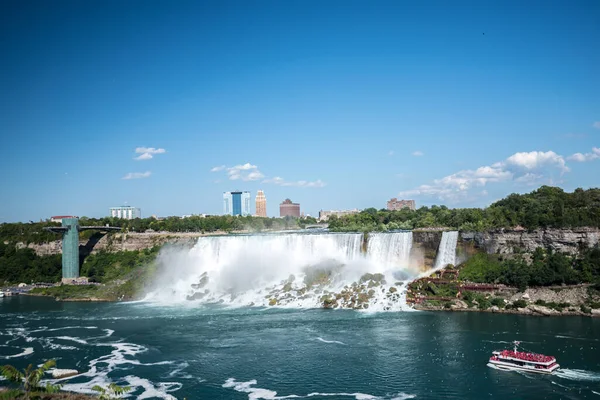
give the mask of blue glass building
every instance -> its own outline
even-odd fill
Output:
[[[250,192],[246,191],[237,191],[233,192],[224,192],[223,197],[223,214],[228,215],[238,216],[239,215],[244,216],[251,215],[250,210]]]

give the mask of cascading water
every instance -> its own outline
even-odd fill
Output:
[[[413,237],[412,232],[399,232],[395,233],[373,233],[368,236],[368,246],[367,257],[376,264],[386,267],[391,266],[400,266],[406,268],[409,264],[410,250],[411,252]]]
[[[456,261],[456,250],[458,238],[458,231],[452,231],[450,232],[443,232],[436,258],[434,266],[434,270],[438,270],[445,267],[450,264],[454,265]]]
[[[207,237],[199,238],[195,246],[189,251],[162,251],[158,263],[163,266],[156,288],[145,298],[149,301],[171,304],[176,303],[198,304],[222,304],[232,306],[282,306],[303,308],[322,307],[378,310],[401,310],[408,309],[405,302],[405,291],[408,280],[417,276],[418,272],[410,267],[412,243],[412,232],[396,232],[392,233],[373,233],[369,235],[366,252],[362,253],[363,235],[358,233],[283,234]],[[452,246],[445,232],[439,249],[447,251],[446,246]]]

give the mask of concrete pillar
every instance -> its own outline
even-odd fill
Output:
[[[63,279],[73,279],[79,277],[79,241],[78,218],[62,218],[62,226],[69,229],[63,233],[62,252],[62,275]]]

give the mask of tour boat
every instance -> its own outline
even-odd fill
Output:
[[[545,374],[551,374],[559,368],[559,365],[556,361],[556,357],[535,353],[518,351],[517,349],[520,342],[515,341],[513,350],[509,350],[493,351],[493,355],[489,360],[488,366],[494,368],[502,370],[520,371]]]
[[[0,298],[4,297],[4,292],[0,291]]]

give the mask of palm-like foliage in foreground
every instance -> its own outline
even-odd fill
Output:
[[[47,383],[46,386],[41,386],[40,383],[44,375],[48,370],[56,365],[55,360],[49,360],[43,364],[40,368],[34,369],[32,364],[22,371],[20,371],[13,366],[7,365],[0,367],[0,373],[8,380],[18,385],[25,397],[25,399],[31,399],[34,391],[49,393],[54,393],[60,390],[60,386]]]

